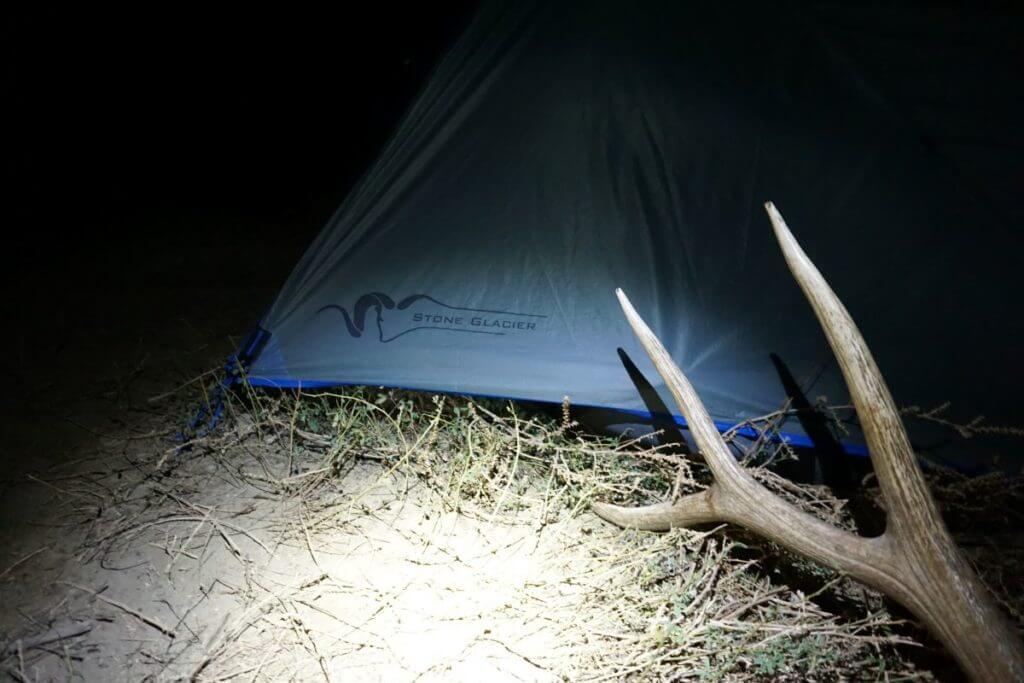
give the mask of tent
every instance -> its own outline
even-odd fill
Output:
[[[784,264],[760,205],[772,199],[860,325],[899,403],[930,407],[950,401],[952,416],[986,415],[989,423],[1024,422],[1013,393],[1019,381],[1019,274],[1024,264],[1015,236],[1024,215],[1020,19],[980,9],[917,5],[606,2],[485,3],[444,58],[380,156],[305,253],[244,348],[253,385],[308,388],[360,384],[529,400],[613,409],[625,423],[676,408],[623,318],[612,290],[621,286],[682,367],[722,428],[777,409],[796,391],[809,401],[846,402],[847,393],[819,326]],[[939,451],[950,435],[916,431],[919,447]],[[806,426],[794,420],[782,429],[795,443],[809,443]],[[842,438],[848,452],[864,452],[855,429]]]

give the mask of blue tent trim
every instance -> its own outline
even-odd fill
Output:
[[[272,334],[258,325],[247,336],[236,353],[228,357],[224,367],[225,375],[212,392],[209,401],[202,405],[188,425],[188,430],[196,437],[204,436],[215,429],[223,413],[224,393],[236,384],[247,383],[251,386],[276,389],[314,390],[348,386],[378,386],[383,388],[442,393],[469,397],[554,404],[550,402],[513,396],[454,392],[436,388],[373,382],[352,383],[284,377],[268,377],[247,375],[251,364],[266,346]],[[688,429],[688,423],[682,415],[654,414],[648,411],[618,408],[600,405],[574,404],[578,407],[592,409],[607,409],[646,421],[669,417],[681,428]],[[792,446],[804,448],[813,448],[817,445],[807,435],[789,432],[780,432],[771,436],[772,443],[786,443]],[[714,420],[715,427],[722,433],[732,430],[740,436],[749,439],[756,439],[761,435],[754,429],[735,422]],[[853,443],[840,443],[846,455],[866,457],[870,454],[864,445]],[[176,440],[187,441],[185,433],[179,433]]]

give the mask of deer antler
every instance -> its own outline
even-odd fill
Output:
[[[621,290],[615,290],[628,321],[675,398],[715,479],[709,488],[675,502],[629,509],[599,502],[592,507],[596,514],[619,526],[653,530],[723,521],[743,526],[791,550],[851,576],[899,601],[918,617],[947,648],[971,678],[981,681],[1024,681],[1024,647],[950,537],[925,482],[887,386],[856,325],[818,270],[803,252],[772,202],[765,206],[788,265],[818,317],[842,371],[858,413],[887,510],[887,526],[882,536],[867,538],[838,529],[796,508],[761,485],[735,460],[694,389]]]

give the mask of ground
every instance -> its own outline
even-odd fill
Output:
[[[625,495],[654,485],[654,471],[635,463],[602,479],[584,480],[599,461],[622,459],[616,446],[571,438],[559,428],[429,400],[418,406],[387,393],[296,401],[287,395],[234,402],[220,431],[183,452],[174,439],[222,361],[256,320],[304,246],[277,226],[216,230],[201,251],[165,232],[150,242],[88,249],[64,281],[27,277],[8,288],[3,370],[9,388],[0,402],[4,470],[0,495],[0,675],[16,680],[636,680],[745,678],[930,677],[906,651],[925,652],[949,675],[950,664],[914,628],[899,624],[882,598],[723,528],[658,535],[616,530],[587,512],[588,495]],[[1003,595],[1014,595],[1020,577],[999,575]],[[829,503],[818,511],[830,519],[843,511]],[[386,435],[372,432],[391,421],[399,427]],[[1020,621],[1018,600],[1004,603]],[[1000,539],[1004,555],[1019,543]]]
[[[145,219],[153,224],[129,240],[104,240],[65,255],[58,245],[20,277],[17,263],[4,289],[3,314],[7,327],[2,343],[5,390],[0,398],[0,428],[5,436],[0,447],[4,469],[0,486],[0,630],[6,647],[11,636],[34,628],[42,607],[68,611],[81,592],[57,581],[72,581],[131,597],[150,588],[136,573],[113,572],[102,577],[80,561],[81,530],[68,520],[68,508],[51,504],[54,490],[29,472],[65,479],[103,468],[112,456],[170,448],[169,433],[182,418],[147,400],[216,367],[256,319],[304,245],[278,242],[273,249],[261,250],[258,242],[237,239],[247,226],[234,225],[228,230],[209,217],[201,228],[163,225],[152,215]],[[74,673],[89,680],[107,680],[124,662],[125,649],[114,648],[106,662],[107,674],[76,668]],[[99,634],[96,652],[105,652],[112,637]],[[206,235],[200,244],[183,243],[199,234]],[[149,441],[137,437],[155,431],[160,435]],[[4,659],[3,669],[11,669],[11,660]],[[263,236],[274,233],[265,225]]]

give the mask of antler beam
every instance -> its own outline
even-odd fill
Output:
[[[791,550],[851,576],[901,602],[947,647],[971,678],[980,681],[1024,681],[1024,646],[950,537],[925,482],[889,390],[865,342],[848,312],[796,241],[772,202],[765,206],[789,268],[808,299],[825,332],[842,371],[861,422],[888,514],[885,534],[869,539],[838,529],[802,511],[763,487],[735,460],[694,389],[621,290],[615,290],[628,321],[672,393],[715,480],[707,490],[674,501],[635,509],[597,503],[592,507],[597,515],[619,526],[655,530],[713,522],[729,522],[751,530]]]

